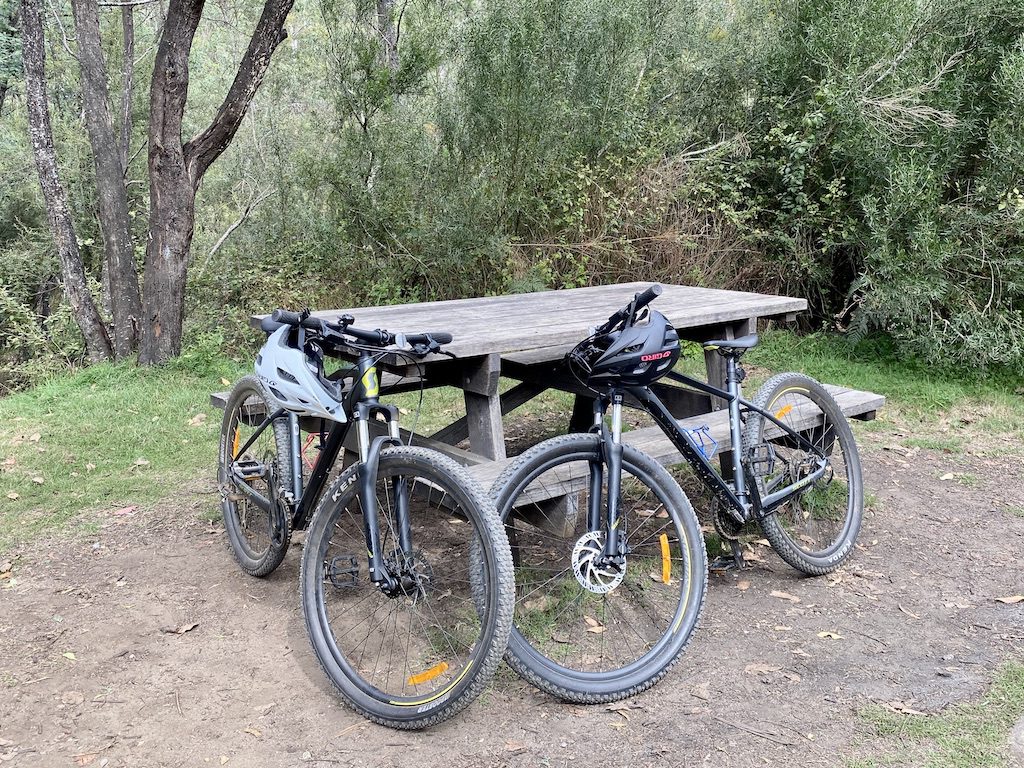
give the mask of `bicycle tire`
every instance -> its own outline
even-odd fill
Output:
[[[321,668],[350,707],[372,721],[397,729],[419,729],[444,721],[462,710],[484,689],[501,660],[511,626],[514,598],[513,570],[507,538],[490,498],[459,464],[435,451],[405,446],[385,449],[380,453],[377,478],[379,501],[389,478],[421,479],[408,484],[420,505],[410,514],[414,546],[422,569],[429,572],[423,595],[413,599],[391,598],[369,580],[358,483],[363,464],[347,468],[323,494],[308,529],[300,570],[300,595],[309,641]],[[387,639],[390,616],[403,609],[394,619],[396,637],[400,623],[411,628],[405,649],[405,668],[397,675],[403,694],[387,689],[392,679],[395,643],[391,645],[386,672],[377,673]],[[365,649],[344,650],[352,646],[345,636],[368,625],[365,647],[374,644],[381,621],[374,625],[379,609],[391,605],[380,631],[381,645],[371,674]],[[438,511],[447,497],[466,516],[464,521],[451,511],[439,514],[439,523],[432,524],[433,513],[421,506],[424,489],[428,506],[436,488],[448,495],[439,500]],[[392,546],[398,535],[384,523],[388,514],[382,503],[379,514],[382,550]],[[337,606],[348,627],[338,635],[332,627],[329,611]],[[340,558],[345,566],[345,584],[338,585],[333,563]],[[341,546],[360,547],[358,559],[344,550],[331,558],[331,546]],[[419,682],[439,669],[436,685],[425,695],[416,690],[435,678]],[[418,608],[430,621],[420,621],[424,636],[412,637]],[[476,550],[475,562],[455,554],[463,544]],[[465,570],[452,573],[439,574],[441,563],[454,564]],[[365,587],[357,604],[343,589]],[[452,640],[446,628],[463,635]],[[455,646],[469,647],[461,657]],[[437,655],[450,655],[438,664]]]
[[[254,375],[248,375],[239,380],[232,389],[227,402],[222,423],[219,451],[218,480],[222,496],[222,512],[230,549],[242,570],[253,577],[264,577],[274,571],[282,562],[288,549],[291,531],[288,515],[281,511],[276,522],[278,538],[275,542],[274,516],[245,501],[237,491],[232,492],[233,485],[229,479],[228,468],[238,444],[235,438],[242,416],[241,409],[254,401],[262,402],[263,413],[270,414],[272,406],[262,385]],[[265,450],[272,446],[275,452],[272,459],[277,477],[291,477],[291,458],[287,423],[279,418],[253,446],[262,445]],[[266,527],[267,541],[254,546],[247,532],[250,526],[250,512],[252,523]],[[273,495],[267,483],[268,495]],[[239,512],[243,504],[245,513]],[[260,459],[267,460],[265,453]]]
[[[570,434],[553,438],[530,449],[500,475],[492,487],[499,515],[510,530],[517,578],[516,615],[505,660],[519,675],[540,689],[563,700],[578,703],[606,703],[634,695],[656,684],[680,657],[698,623],[707,588],[707,558],[699,523],[688,498],[670,474],[655,460],[631,446],[623,446],[623,485],[629,475],[647,486],[665,510],[683,557],[677,603],[663,631],[658,625],[651,634],[663,633],[647,652],[620,667],[595,671],[570,667],[566,651],[559,662],[541,648],[541,632],[534,629],[536,610],[527,605],[537,590],[525,591],[535,567],[524,562],[524,548],[514,529],[520,516],[511,514],[522,494],[549,471],[572,472],[569,462],[589,462],[602,456],[599,437],[589,434]],[[591,626],[574,628],[587,633],[599,631],[603,643],[608,630],[614,630],[627,622],[608,619],[608,608],[614,595],[617,601],[632,596],[641,604],[646,589],[658,586],[655,572],[648,572],[638,548],[627,555],[624,579],[602,599],[604,623],[594,627],[586,614],[581,612],[582,621]],[[612,666],[603,659],[588,659],[586,638],[580,644],[577,666]],[[574,587],[567,577],[555,583],[543,582],[549,595]],[[630,527],[630,510],[622,506],[623,531],[627,538],[642,529],[638,526]],[[556,622],[573,606],[570,601],[563,610],[562,605],[540,606],[542,613],[559,611]],[[581,585],[580,603],[591,599],[582,593],[588,590],[574,573],[569,575]],[[553,628],[548,637],[561,646],[566,637],[557,637]],[[634,562],[634,578],[639,575],[639,581],[629,580],[630,562]],[[623,617],[629,616],[630,608],[617,607]],[[537,561],[543,561],[549,555],[537,553]],[[542,644],[551,648],[546,635]],[[673,598],[665,598],[669,607]]]
[[[795,424],[808,418],[800,413],[814,412],[801,401],[806,400],[821,412],[822,424],[801,431],[804,436],[826,451],[830,458],[829,480],[825,483],[812,483],[794,498],[759,519],[759,526],[774,549],[787,564],[808,575],[822,575],[834,571],[848,558],[854,547],[863,518],[863,481],[860,460],[852,430],[836,401],[820,383],[804,374],[788,372],[771,377],[759,390],[751,402],[789,425],[790,417]],[[762,494],[775,475],[791,482],[804,452],[799,445],[777,438],[765,440],[765,431],[772,423],[762,415],[752,411],[747,414],[743,443],[746,458],[767,442],[775,453],[771,472],[759,476],[748,467],[748,477],[758,484]],[[842,524],[835,534],[828,533],[832,521],[842,513]],[[817,540],[828,538],[827,546],[817,548]],[[843,505],[840,495],[845,499],[845,512],[840,511]],[[786,466],[780,465],[779,452]]]

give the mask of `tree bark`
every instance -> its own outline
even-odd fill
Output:
[[[267,0],[229,91],[210,125],[185,145],[180,138],[189,80],[188,57],[203,8],[203,0],[170,0],[158,48],[151,87],[149,135],[150,215],[145,271],[142,339],[140,349],[140,363],[159,364],[180,353],[188,261],[193,233],[195,196],[205,172],[232,140],[266,72],[272,53],[286,36],[282,25],[295,0]]]
[[[115,356],[120,359],[132,355],[136,349],[142,309],[130,224],[121,148],[108,105],[109,96],[106,65],[101,44],[97,0],[72,0],[86,125],[95,165],[100,227],[103,240],[113,319]]]
[[[128,166],[130,159],[130,153],[132,122],[131,112],[134,83],[134,66],[135,44],[133,6],[129,5],[122,8],[123,53],[122,70],[121,117],[120,127],[121,131],[120,149],[121,153],[121,163],[126,179],[128,174]]]
[[[381,38],[381,57],[383,65],[392,73],[396,73],[399,68],[398,39],[398,24],[394,16],[396,0],[376,0],[378,31]]]
[[[46,93],[45,55],[42,19],[38,0],[22,0],[21,16],[23,65],[25,76],[30,138],[51,229],[60,260],[65,293],[71,305],[75,319],[85,338],[87,354],[91,362],[110,359],[112,350],[106,329],[90,293],[68,206],[67,197],[58,170]]]

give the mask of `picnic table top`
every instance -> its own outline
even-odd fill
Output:
[[[573,346],[596,325],[653,283],[634,282],[622,284],[443,301],[316,311],[312,315],[330,320],[347,313],[354,316],[356,328],[383,328],[393,332],[449,331],[455,338],[444,349],[459,358],[509,353],[550,348],[554,358]],[[687,286],[665,284],[663,293],[650,306],[662,312],[677,329],[698,328],[748,319],[779,316],[805,310],[808,302],[799,298]],[[252,319],[257,326],[261,315]]]

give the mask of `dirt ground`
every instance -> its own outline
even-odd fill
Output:
[[[569,706],[538,693],[503,667],[489,689],[464,714],[425,733],[402,733],[370,724],[343,706],[318,668],[307,643],[297,597],[297,551],[266,581],[248,578],[232,563],[221,527],[202,520],[217,508],[212,481],[203,477],[153,509],[106,513],[96,534],[36,542],[9,556],[14,567],[0,583],[0,763],[21,766],[436,766],[677,766],[838,765],[845,759],[893,751],[894,743],[875,739],[856,713],[871,702],[930,713],[978,697],[1002,660],[1022,657],[1024,605],[1000,604],[993,598],[1024,593],[1024,520],[1006,507],[1024,508],[1021,459],[901,449],[894,430],[859,433],[867,487],[873,498],[857,551],[847,566],[829,578],[803,579],[764,547],[751,570],[712,577],[702,624],[685,656],[663,683],[620,708]]]

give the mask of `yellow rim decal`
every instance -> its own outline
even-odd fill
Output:
[[[450,692],[462,679],[468,673],[474,662],[469,662],[457,678],[442,690],[422,699],[411,701],[401,701],[391,700],[389,703],[396,706],[417,706],[426,704],[439,698]]]
[[[375,367],[371,367],[364,372],[361,378],[361,382],[365,392],[365,397],[377,397],[379,393],[379,381]]]
[[[663,533],[660,536],[662,563],[662,572],[661,579],[664,584],[669,584],[671,579],[671,564],[669,543],[667,534]]]
[[[239,431],[236,426],[232,442],[232,460],[237,458],[240,442],[240,435]]]
[[[412,686],[419,685],[434,679],[445,672],[449,668],[447,663],[443,661],[421,673],[407,677],[407,683]]]
[[[788,404],[775,413],[775,418],[780,420],[786,415],[792,411],[794,406],[792,404]]]

